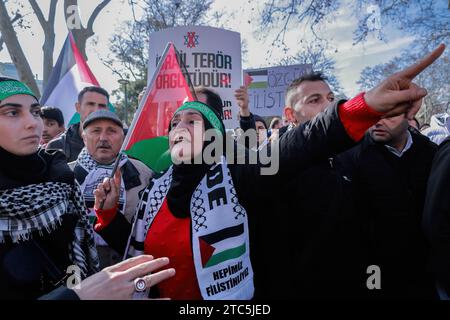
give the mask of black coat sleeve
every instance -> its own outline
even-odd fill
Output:
[[[240,117],[240,128],[243,130],[244,134],[249,130],[253,129],[256,135],[256,124],[255,119],[252,113],[250,113],[250,116],[246,117]],[[238,141],[242,144],[247,148],[249,149],[255,147],[256,147],[257,143],[256,138],[254,142],[250,139],[243,137]]]
[[[105,227],[101,230],[97,232],[105,241],[108,245],[118,253],[122,255],[124,254],[126,247],[131,231],[132,225],[128,222],[123,214],[118,211],[113,220]]]
[[[324,112],[319,114],[310,121],[286,133],[280,138],[279,145],[280,172],[284,174],[290,175],[304,170],[313,164],[320,160],[326,159],[352,147],[356,144],[348,135],[339,118],[338,111],[338,105],[344,101],[330,105]]]
[[[428,181],[427,190],[424,208],[423,224],[424,230],[431,244],[431,257],[433,269],[440,286],[450,295],[450,195],[450,140],[448,140],[440,146],[438,151],[435,156]]]
[[[260,151],[258,156],[259,160],[257,164],[234,166],[236,167],[232,172],[233,177],[240,200],[244,201],[269,196],[271,195],[266,192],[270,191],[273,197],[273,190],[277,188],[283,180],[290,179],[297,176],[310,166],[322,160],[326,159],[352,147],[356,144],[348,135],[339,118],[338,111],[339,104],[345,101],[340,101],[329,106],[324,112],[319,114],[312,120],[286,133],[280,138],[278,148],[276,145],[268,146]],[[264,154],[271,155],[265,158]],[[263,162],[269,162],[267,165]]]
[[[248,131],[246,130],[252,129],[256,130],[256,123],[254,117],[252,113],[250,113],[250,116],[246,117],[241,116],[240,119],[240,128],[244,131]]]

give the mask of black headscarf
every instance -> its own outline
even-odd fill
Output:
[[[44,160],[37,152],[26,156],[21,156],[15,155],[7,151],[0,147],[1,170],[3,178],[1,184],[2,188],[13,188],[34,183],[40,183],[45,181],[46,164]]]
[[[51,181],[56,181],[74,184],[73,174],[67,164],[64,155],[57,151],[48,151],[41,149],[37,152],[30,155],[20,156],[13,154],[0,147],[0,190],[11,189],[32,184],[36,184]]]
[[[200,164],[181,164],[173,165],[172,181],[167,196],[168,206],[173,215],[178,218],[185,218],[190,216],[190,203],[192,195],[196,188],[211,166],[203,162]],[[202,114],[203,122],[204,120],[205,131],[213,128],[212,124]],[[203,144],[202,152],[209,144],[213,141],[206,141]],[[216,114],[219,119],[221,119],[220,115],[217,113],[215,109],[208,106]]]

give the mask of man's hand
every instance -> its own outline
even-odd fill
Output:
[[[240,88],[235,91],[235,96],[237,100],[238,105],[240,109],[239,114],[244,117],[248,117],[250,116],[249,107],[249,100],[247,91],[247,87],[241,86]]]
[[[95,199],[94,208],[97,209],[102,209],[106,210],[111,209],[117,206],[119,201],[121,182],[121,174],[119,168],[115,174],[113,179],[107,178],[104,179],[103,183],[98,184],[97,188],[94,192]],[[103,208],[102,204],[103,202]]]
[[[421,105],[421,100],[427,95],[427,91],[413,83],[413,79],[430,65],[443,53],[446,45],[442,44],[437,48],[418,62],[399,72],[395,73],[386,79],[376,87],[366,92],[364,98],[367,104],[376,111],[385,113],[384,117],[390,117],[405,113],[407,114],[408,119],[412,119],[419,109]]]

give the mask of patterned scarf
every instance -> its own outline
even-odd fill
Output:
[[[192,194],[190,205],[192,247],[194,262],[198,283],[203,299],[208,300],[228,299],[235,300],[251,299],[254,293],[253,278],[253,271],[250,259],[248,224],[246,211],[239,203],[232,179],[225,159],[222,155],[221,163],[211,166]],[[171,167],[160,179],[154,180],[143,192],[137,209],[135,222],[129,241],[129,248],[126,252],[125,257],[129,255],[139,255],[144,253],[144,242],[151,225],[159,211],[170,187],[173,172]]]
[[[93,238],[93,233],[88,221],[81,192],[78,185],[74,186],[66,183],[56,182],[48,182],[44,183],[33,184],[22,187],[0,191],[0,244],[9,241],[16,243],[30,239],[37,232],[39,236],[61,227],[63,215],[76,215],[78,219],[74,232],[74,238],[68,249],[70,261],[81,268],[82,278],[99,271],[99,262]]]
[[[89,219],[92,225],[95,220],[95,212],[93,208],[94,206],[95,198],[93,193],[99,183],[102,183],[105,177],[110,177],[115,163],[108,165],[103,165],[94,160],[90,154],[88,153],[86,148],[84,148],[78,157],[74,170],[76,180],[80,183],[86,206],[89,211]],[[123,178],[121,182],[119,201],[119,210],[123,213],[125,212],[126,198],[126,193]],[[95,232],[94,236],[96,245],[107,246],[106,242],[97,234]],[[120,152],[120,157],[118,170],[128,161],[128,157]]]

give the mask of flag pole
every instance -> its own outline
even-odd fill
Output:
[[[142,111],[150,91],[160,71],[162,66],[162,62],[164,61],[167,54],[169,50],[171,45],[173,45],[170,41],[166,46],[164,51],[157,66],[156,70],[152,77],[152,79],[146,89],[144,96],[141,100],[138,107],[137,111],[134,115],[133,120],[129,128],[126,136],[114,163],[113,169],[110,175],[110,179],[112,179],[117,171],[120,159],[120,156],[127,145],[131,137],[133,130]],[[103,209],[104,203],[103,199],[100,204],[100,208],[98,209]]]
[[[195,100],[197,100],[189,75],[185,66],[176,48],[173,44],[169,42],[166,47],[161,57],[156,70],[153,76],[152,80],[147,88],[145,95],[142,99],[139,108],[139,115],[137,112],[129,129],[133,128],[139,117],[140,112],[142,111],[143,107],[143,102],[145,102],[149,93],[149,89],[153,86],[153,84],[156,80],[156,78],[160,71],[163,63],[171,45],[174,47],[175,53],[177,57],[180,57],[178,62],[181,68],[184,73],[185,79],[187,78],[187,83],[192,94]],[[137,223],[137,216],[139,211],[137,207],[133,218],[132,227],[123,256],[123,260],[127,259],[132,237]],[[122,151],[128,143],[131,136],[130,130],[127,134],[127,138],[122,147]],[[141,200],[144,194],[141,194]]]
[[[145,105],[145,103],[147,99],[150,92],[150,90],[153,86],[162,67],[163,61],[165,61],[165,57],[166,57],[171,45],[173,45],[170,41],[166,46],[166,47],[160,59],[154,74],[153,73],[152,79],[147,86],[147,88],[143,97],[140,102],[137,110],[133,118],[133,120],[130,126],[121,148],[121,152],[122,152],[129,142],[130,139],[134,128]]]

